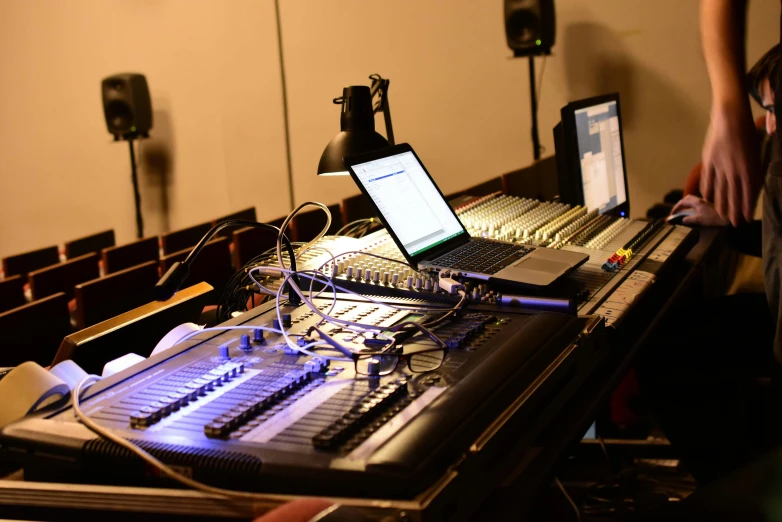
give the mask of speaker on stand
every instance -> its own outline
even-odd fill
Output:
[[[134,144],[135,140],[148,137],[148,133],[152,126],[152,109],[148,86],[144,75],[136,73],[123,73],[113,75],[102,80],[101,85],[104,114],[108,130],[114,137],[114,141],[127,140],[129,144],[132,180],[134,191],[137,231],[138,238],[143,238],[143,222],[138,184]]]
[[[535,56],[549,55],[555,42],[556,30],[556,21],[554,5],[554,0],[504,0],[504,20],[507,44],[514,53],[514,57],[528,57],[529,62],[530,92],[531,101],[533,154],[536,161],[540,158],[540,143],[537,116],[537,97],[535,79],[535,67],[534,60]]]

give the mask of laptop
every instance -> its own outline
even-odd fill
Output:
[[[410,145],[400,144],[361,155],[347,157],[343,160],[352,178],[372,203],[391,236],[409,263],[424,269],[447,269],[462,276],[496,283],[547,287],[588,260],[587,254],[543,248],[482,238],[471,237],[452,209]]]

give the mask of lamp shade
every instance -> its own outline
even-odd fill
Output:
[[[343,89],[343,96],[333,101],[342,105],[341,122],[341,131],[326,147],[321,157],[318,167],[318,175],[348,175],[342,159],[343,157],[355,155],[389,146],[388,141],[381,135],[375,131],[372,97],[369,87],[363,86],[351,86]]]

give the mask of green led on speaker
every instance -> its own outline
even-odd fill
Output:
[[[543,42],[539,39],[537,39],[535,43],[536,43],[537,46],[540,46],[542,43]]]
[[[136,127],[134,126],[133,126],[129,129],[133,132],[137,131],[136,130]]]

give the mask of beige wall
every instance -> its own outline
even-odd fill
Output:
[[[412,143],[446,194],[532,163],[527,61],[513,59],[505,43],[501,1],[449,0],[374,2],[347,0],[309,2],[288,0],[282,3],[283,43],[289,88],[295,200],[318,198],[329,204],[358,191],[349,179],[315,178],[317,163],[324,146],[339,130],[339,109],[330,103],[346,84],[368,84],[367,75],[376,72],[391,79],[390,96],[396,140]],[[541,141],[548,155],[554,152],[552,130],[559,118],[559,109],[569,101],[614,91],[621,93],[632,213],[640,217],[670,189],[682,186],[689,170],[698,160],[709,114],[709,88],[698,37],[698,2],[694,0],[556,0],[558,38],[553,55],[546,59],[539,115]],[[753,61],[779,39],[779,2],[751,2],[748,55]],[[542,59],[537,59],[538,73],[542,68]]]
[[[151,87],[156,121],[151,140],[141,145],[144,210],[149,234],[185,226],[249,205],[257,206],[260,219],[272,219],[289,211],[274,0],[0,0],[0,241],[0,257],[113,226],[121,243],[134,237],[133,202],[126,145],[109,141],[100,104],[99,79],[118,71],[145,72]],[[314,173],[323,148],[339,129],[339,109],[330,102],[347,84],[369,84],[368,74],[376,72],[391,79],[390,97],[397,141],[408,141],[417,149],[446,194],[531,163],[527,61],[511,59],[504,40],[500,0],[397,0],[390,2],[359,0],[280,0],[284,56],[287,76],[295,202],[311,199],[332,203],[358,191],[348,179],[318,179]],[[561,106],[571,100],[615,90],[621,91],[633,214],[640,215],[669,189],[680,185],[697,158],[708,118],[709,89],[698,41],[696,0],[558,0],[558,42],[546,63],[540,109],[541,138],[548,154],[553,153],[552,129]],[[751,2],[748,55],[751,61],[778,40],[778,2]],[[166,187],[168,212],[163,212],[162,187]]]
[[[277,43],[272,0],[127,0],[1,0],[0,5],[0,149],[0,256],[66,240],[106,228],[114,228],[121,243],[136,237],[129,157],[126,143],[113,143],[105,127],[100,96],[100,79],[116,72],[142,72],[147,76],[152,96],[155,122],[151,140],[140,144],[142,198],[147,235],[200,222],[253,204],[262,218],[272,218],[289,211]],[[282,197],[268,198],[261,182],[271,182],[282,191]],[[168,216],[165,220],[163,188],[167,194]]]

